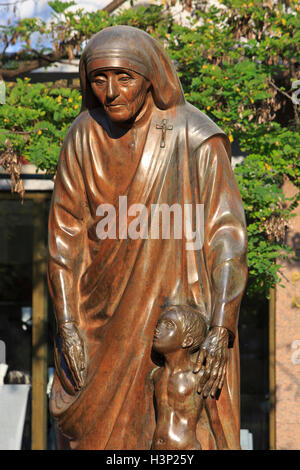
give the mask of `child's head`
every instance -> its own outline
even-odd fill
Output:
[[[196,351],[204,339],[207,331],[207,325],[204,317],[196,308],[185,305],[175,305],[168,307],[164,310],[157,323],[153,341],[153,349],[162,354],[178,351],[182,348],[189,348],[190,352]]]

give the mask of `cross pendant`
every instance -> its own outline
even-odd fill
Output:
[[[156,124],[156,128],[161,130],[162,131],[162,135],[161,140],[160,147],[163,148],[165,147],[165,143],[166,131],[169,130],[173,130],[173,126],[171,125],[167,125],[167,120],[165,119],[163,119],[161,123],[162,124]]]

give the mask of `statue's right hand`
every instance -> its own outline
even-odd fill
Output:
[[[62,343],[62,352],[71,375],[76,391],[80,390],[83,386],[85,381],[86,369],[86,361],[84,343],[77,326],[76,322],[69,321],[59,325],[59,331]]]

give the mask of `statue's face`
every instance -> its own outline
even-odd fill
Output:
[[[181,349],[184,338],[184,334],[181,322],[179,316],[175,310],[168,310],[162,314],[157,323],[154,336],[153,342],[153,346],[156,351],[162,354],[173,352]]]
[[[149,88],[151,83],[141,75],[135,72],[124,69],[98,69],[91,73],[90,81],[93,92],[99,100],[110,119],[115,122],[125,122],[130,120],[138,115],[144,105]]]

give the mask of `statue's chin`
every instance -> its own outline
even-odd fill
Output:
[[[134,110],[130,111],[125,105],[116,105],[112,106],[104,106],[104,109],[106,113],[112,122],[123,123],[125,123],[132,120],[136,114]]]

